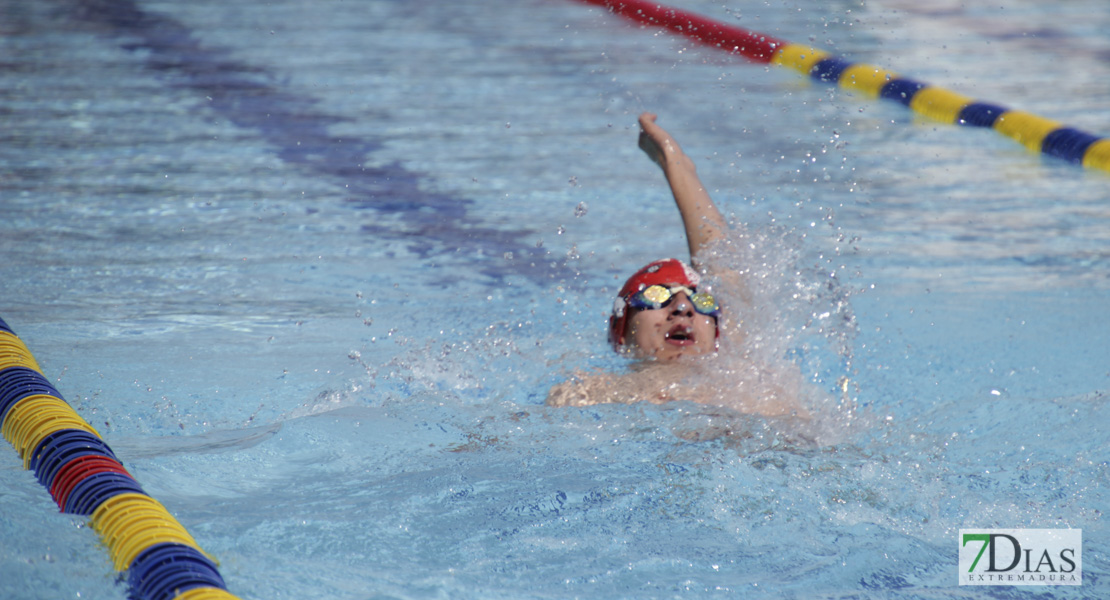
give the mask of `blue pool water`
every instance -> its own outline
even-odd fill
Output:
[[[109,443],[139,481],[216,557],[230,590],[241,598],[1018,598],[1027,589],[957,587],[957,531],[962,528],[1082,528],[1085,586],[1032,589],[1043,597],[1103,597],[1108,569],[1108,458],[1110,177],[1034,154],[995,133],[928,122],[899,107],[806,81],[793,72],[745,63],[569,0],[234,2],[0,0],[0,314],[34,352],[46,375]],[[643,262],[686,251],[677,216],[659,172],[636,149],[636,115],[650,109],[682,141],[723,210],[753,232],[778,330],[816,388],[817,429],[687,403],[548,409],[546,390],[577,368],[622,368],[605,343],[605,317],[622,279]],[[974,8],[904,2],[793,2],[674,0],[673,5],[1103,134],[1109,134],[1110,7],[1100,0],[1003,0]],[[0,454],[0,598],[126,598],[86,518],[63,515],[12,450]]]

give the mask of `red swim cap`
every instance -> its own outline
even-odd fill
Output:
[[[699,275],[685,263],[677,259],[671,258],[653,262],[637,271],[626,281],[614,303],[613,311],[609,321],[609,340],[616,351],[623,343],[625,324],[627,320],[626,304],[630,297],[652,285],[661,284],[669,287],[679,285],[695,289],[700,281]]]

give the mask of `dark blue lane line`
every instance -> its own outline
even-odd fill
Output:
[[[269,83],[278,79],[266,70],[234,59],[229,49],[204,47],[188,27],[168,16],[148,12],[131,0],[78,0],[71,11],[74,19],[116,40],[126,49],[146,52],[146,66],[166,80],[168,85],[184,87],[207,99],[211,109],[238,127],[257,131],[284,162],[333,180],[350,194],[348,200],[358,207],[401,218],[401,230],[372,224],[363,226],[363,230],[374,237],[405,240],[409,250],[422,257],[460,253],[488,257],[475,263],[476,269],[497,279],[510,272],[544,280],[568,276],[563,260],[556,261],[525,241],[536,233],[527,229],[506,230],[488,227],[468,213],[472,200],[421,190],[420,182],[429,176],[405,169],[398,161],[381,167],[365,167],[366,158],[384,147],[383,138],[359,139],[339,138],[328,133],[328,127],[352,119],[321,112],[316,99],[294,94]],[[500,257],[512,252],[513,260],[488,261],[489,257]]]

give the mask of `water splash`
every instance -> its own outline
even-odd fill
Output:
[[[754,230],[735,226],[727,237],[710,247],[699,257],[708,276],[707,285],[720,300],[726,314],[722,324],[720,355],[697,364],[696,374],[718,390],[718,404],[748,413],[753,403],[756,407],[774,402],[796,402],[802,413],[835,418],[839,425],[846,425],[852,418],[856,401],[850,379],[856,321],[850,301],[851,293],[836,276],[821,264],[806,265],[802,256],[802,237],[796,231],[777,227]]]

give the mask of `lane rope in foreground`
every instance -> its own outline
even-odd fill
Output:
[[[0,433],[13,445],[25,468],[32,471],[64,513],[91,517],[91,525],[107,548],[116,571],[126,572],[132,600],[236,600],[228,591],[216,563],[161,503],[146,494],[98,433],[63,398],[56,388],[47,380],[28,348],[0,317]]]
[[[1033,114],[979,101],[945,89],[909,79],[875,66],[846,60],[817,49],[780,40],[767,35],[723,23],[686,11],[643,0],[577,0],[584,3],[603,7],[618,15],[645,25],[664,28],[697,42],[733,54],[738,54],[754,62],[788,67],[819,81],[831,83],[873,98],[881,98],[899,102],[915,112],[945,123],[992,129],[1032,150],[1090,168],[1110,172],[1110,138],[1094,135]]]

